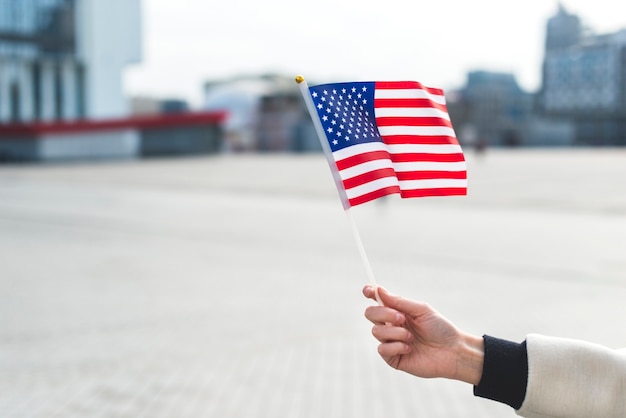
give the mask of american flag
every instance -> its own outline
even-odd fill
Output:
[[[317,85],[308,88],[316,110],[321,124],[329,147],[324,146],[326,153],[331,155],[340,194],[346,209],[393,193],[399,193],[402,198],[434,196],[467,195],[467,174],[464,156],[455,134],[447,109],[444,94],[441,89],[426,87],[416,81],[393,81],[389,82],[353,82]]]

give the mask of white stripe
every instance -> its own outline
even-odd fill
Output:
[[[353,156],[369,152],[378,151],[388,151],[387,145],[379,141],[363,143],[347,147],[333,152],[333,157],[335,161],[339,161]]]
[[[448,136],[455,137],[455,133],[453,129],[448,127],[430,126],[388,126],[384,127],[379,127],[379,131],[382,136],[402,135],[425,136]]]
[[[398,181],[396,177],[385,177],[387,178],[378,179],[374,181],[346,190],[347,197],[351,199],[365,195],[365,194],[391,186],[398,186]]]
[[[394,163],[393,167],[396,172],[406,172],[429,171],[440,171],[457,172],[466,171],[466,166],[465,162],[402,162],[400,163]]]
[[[430,180],[408,180],[400,182],[400,188],[403,190],[428,189],[437,188],[467,188],[467,179],[432,179]]]
[[[374,171],[380,169],[393,168],[392,163],[390,159],[384,159],[382,160],[376,160],[370,161],[339,171],[340,177],[343,180],[349,179],[359,175]]]
[[[432,94],[425,90],[419,89],[375,89],[375,99],[412,99],[410,98],[419,99],[429,99],[439,104],[445,104],[445,96],[441,95]]]
[[[455,144],[387,144],[387,149],[390,154],[421,153],[442,154],[449,154],[462,153],[461,145]]]
[[[375,108],[375,116],[378,117],[436,117],[450,121],[449,113],[435,108],[390,108],[382,107],[380,108]]]

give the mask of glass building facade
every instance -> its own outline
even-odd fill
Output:
[[[38,121],[70,120],[83,117],[85,113],[84,104],[84,68],[76,56],[76,0],[0,0],[0,123],[12,123]]]

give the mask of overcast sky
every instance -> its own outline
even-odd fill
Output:
[[[197,107],[202,102],[202,84],[206,81],[242,74],[275,72],[289,76],[301,74],[310,82],[411,79],[433,86],[449,89],[463,86],[468,71],[479,69],[514,73],[522,87],[532,92],[539,84],[546,20],[557,11],[557,0],[525,0],[516,2],[500,0],[393,0],[375,1],[353,0],[321,0],[298,2],[283,0],[143,0],[143,61],[130,67],[124,76],[128,95],[184,98]],[[600,33],[626,28],[626,2],[613,0],[563,0],[566,9],[579,15],[588,26]]]

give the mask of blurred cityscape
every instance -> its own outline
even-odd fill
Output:
[[[104,2],[81,0],[0,0],[0,161],[38,161],[101,158],[136,158],[145,156],[232,152],[319,152],[321,148],[292,74],[248,74],[220,80],[207,80],[203,87],[204,104],[195,110],[181,98],[126,97],[121,83],[124,68],[142,61],[142,13],[140,0],[111,0]],[[461,144],[479,149],[486,147],[626,146],[626,30],[599,34],[583,24],[582,19],[559,4],[555,14],[547,20],[540,89],[533,92],[522,90],[513,74],[479,69],[468,72],[465,86],[446,90],[448,109]],[[116,31],[110,31],[110,21],[116,21]],[[312,85],[327,80],[308,80]]]

